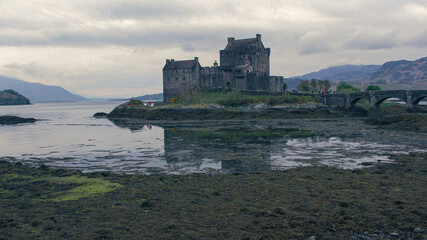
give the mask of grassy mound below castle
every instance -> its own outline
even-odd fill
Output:
[[[287,94],[269,95],[247,94],[239,92],[233,91],[227,92],[205,92],[197,93],[186,95],[181,96],[177,98],[172,98],[169,104],[164,105],[163,107],[190,106],[192,105],[199,106],[210,105],[214,104],[219,105],[225,107],[247,107],[252,105],[261,104],[265,104],[271,106],[282,104],[291,104],[295,105],[305,103],[320,103],[322,99],[307,95],[295,95]]]

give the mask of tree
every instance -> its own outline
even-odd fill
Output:
[[[310,90],[309,81],[307,80],[302,80],[298,86],[297,87],[298,90],[302,92],[309,92]]]
[[[379,91],[382,89],[377,85],[369,85],[366,89],[366,91]]]
[[[346,83],[342,83],[340,84],[339,84],[337,88],[337,92],[357,92],[357,89],[353,86],[350,84]]]
[[[317,90],[318,88],[318,80],[313,78],[314,79],[311,79],[310,83],[310,87],[311,91],[319,91]]]
[[[285,91],[288,87],[288,86],[285,81],[283,84],[283,91]]]
[[[324,80],[324,91],[327,92],[328,92],[331,86],[331,84],[329,80]]]

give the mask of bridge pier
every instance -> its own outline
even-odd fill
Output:
[[[427,112],[419,107],[419,102],[427,95],[427,91],[424,91],[424,94],[419,92],[420,91],[413,92],[415,91],[407,91],[407,92],[406,111],[412,113],[423,113]]]
[[[427,111],[424,111],[426,110],[420,108],[418,104],[414,104],[410,102],[407,102],[406,105],[406,112],[413,113],[426,113]]]

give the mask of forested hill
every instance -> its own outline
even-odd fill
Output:
[[[17,92],[13,90],[9,89],[8,90],[0,91],[0,105],[17,105],[30,104],[30,100]]]
[[[402,60],[398,61],[394,61],[388,62],[382,65],[380,69],[374,73],[370,74],[367,78],[367,82],[378,84],[406,84],[423,85],[427,85],[427,57],[426,57],[413,61]]]

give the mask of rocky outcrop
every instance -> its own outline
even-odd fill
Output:
[[[0,124],[10,124],[27,123],[32,123],[38,120],[35,119],[33,118],[23,118],[15,116],[0,116]]]

